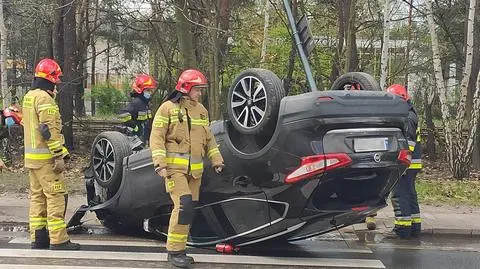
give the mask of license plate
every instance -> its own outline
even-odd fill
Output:
[[[362,152],[381,151],[387,151],[389,148],[388,138],[354,138],[354,151],[357,152]]]

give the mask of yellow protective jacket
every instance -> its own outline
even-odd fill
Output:
[[[55,158],[62,158],[69,154],[67,150],[64,146],[64,138],[61,132],[62,125],[59,112],[59,109],[54,100],[46,91],[39,89],[32,89],[23,97],[23,118],[25,154],[25,168],[37,169],[48,163],[53,163]]]
[[[208,113],[206,109],[202,104],[184,97],[177,103],[169,101],[162,104],[158,110],[154,118],[150,140],[150,148],[152,152],[152,156],[155,169],[167,168],[167,172],[179,172],[191,175],[196,178],[202,177],[203,169],[203,158],[206,154],[211,161],[213,167],[223,166],[223,159],[209,127]]]

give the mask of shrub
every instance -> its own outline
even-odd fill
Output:
[[[98,104],[98,112],[101,114],[106,115],[117,114],[122,105],[122,102],[125,102],[127,99],[124,93],[117,89],[109,83],[100,83],[102,84],[97,84],[93,87],[92,92],[92,96]]]

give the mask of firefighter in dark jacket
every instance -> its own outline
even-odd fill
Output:
[[[151,126],[152,114],[149,105],[153,92],[157,88],[157,83],[150,75],[144,74],[139,74],[136,78],[132,86],[131,98],[133,98],[129,104],[124,108],[120,110],[119,116],[119,120],[132,129],[132,133],[137,136],[146,144],[149,140]]]
[[[175,266],[184,268],[193,263],[193,258],[186,255],[185,249],[191,223],[192,223],[195,205],[198,201],[203,169],[203,157],[207,156],[218,174],[223,168],[223,159],[209,125],[208,111],[199,101],[201,90],[207,86],[207,80],[201,72],[193,69],[183,71],[180,76],[175,90],[167,97],[167,101],[162,104],[156,113],[153,123],[150,144],[155,170],[165,183],[165,189],[169,193],[174,205],[170,218],[166,248],[168,252],[168,260]]]
[[[69,153],[64,146],[64,138],[61,133],[62,125],[58,106],[55,102],[56,84],[60,82],[61,70],[59,65],[52,59],[43,59],[36,66],[32,89],[23,97],[23,115],[25,162],[25,167],[29,170],[30,192],[31,196],[30,201],[29,224],[31,239],[31,247],[35,249],[74,250],[80,249],[80,245],[70,241],[66,228],[66,224],[64,220],[68,195],[63,174],[65,168],[64,159]]]
[[[387,233],[386,237],[392,239],[401,238],[406,239],[412,236],[417,238],[421,231],[421,223],[420,210],[417,199],[417,193],[415,187],[415,180],[418,172],[422,169],[421,153],[421,138],[418,123],[418,117],[405,87],[398,84],[394,84],[387,89],[387,92],[395,94],[399,96],[407,102],[409,107],[408,122],[406,133],[410,151],[412,152],[412,160],[409,167],[400,179],[392,194],[392,203],[395,215],[395,226],[393,230]]]

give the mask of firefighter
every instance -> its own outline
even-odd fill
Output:
[[[56,84],[60,82],[60,77],[62,73],[60,66],[52,59],[43,59],[36,66],[32,87],[23,98],[23,115],[25,158],[25,166],[29,171],[31,197],[30,202],[29,223],[31,239],[31,247],[35,249],[70,250],[79,250],[81,245],[71,242],[67,233],[64,219],[68,197],[63,174],[65,168],[64,159],[69,153],[64,146],[64,138],[61,133],[62,123],[60,118],[59,109],[55,102]]]
[[[149,103],[153,93],[157,86],[157,82],[149,75],[145,74],[139,74],[136,78],[132,86],[132,90],[131,94],[132,100],[126,107],[120,110],[119,119],[128,127],[132,128],[133,134],[138,136],[145,144],[149,141],[150,130],[151,126],[152,113],[149,107]]]
[[[412,160],[409,167],[400,179],[392,194],[392,203],[395,215],[394,229],[385,236],[391,239],[401,238],[406,239],[412,236],[417,238],[421,231],[421,223],[420,210],[417,199],[417,195],[415,187],[415,181],[417,173],[422,169],[421,154],[421,138],[418,123],[418,116],[411,102],[410,97],[406,89],[403,85],[395,84],[387,88],[387,92],[395,94],[399,96],[406,101],[409,107],[408,121],[406,133],[410,151],[412,152]]]
[[[170,218],[167,242],[168,259],[174,266],[186,268],[194,259],[186,255],[185,249],[191,223],[193,219],[194,208],[199,199],[199,192],[203,170],[203,156],[208,156],[216,172],[220,173],[224,167],[223,160],[214,137],[210,131],[209,124],[208,111],[199,101],[201,90],[207,86],[207,79],[200,71],[193,69],[183,71],[178,80],[175,90],[171,92],[164,103],[159,108],[154,118],[150,142],[151,149],[155,170],[164,181],[166,190],[170,195],[174,205]]]

